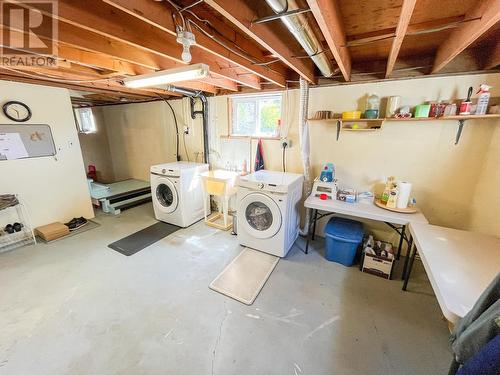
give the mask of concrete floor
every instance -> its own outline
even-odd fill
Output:
[[[199,223],[177,232],[131,257],[124,256],[108,248],[108,244],[155,222],[150,204],[125,211],[119,217],[97,216],[102,227],[47,245],[30,246],[0,255],[0,374],[215,374],[219,375],[248,374],[329,374],[445,374],[450,360],[447,325],[441,320],[438,304],[422,271],[417,268],[408,293],[402,293],[400,280],[387,281],[325,260],[319,250],[306,255],[297,248],[303,244],[300,239],[286,259],[281,260],[254,304],[247,306],[208,289],[208,285],[241,250],[235,237]]]

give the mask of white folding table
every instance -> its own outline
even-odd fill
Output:
[[[482,293],[500,271],[500,238],[478,233],[413,222],[411,222],[409,228],[414,244],[411,250],[410,262],[403,287],[404,291],[406,289],[417,250],[419,254],[444,316],[449,321],[454,324],[469,312]]]
[[[309,226],[305,253],[308,252],[310,237],[314,241],[317,220],[329,215],[338,214],[347,216],[384,222],[400,235],[400,239],[398,247],[397,258],[399,259],[403,242],[406,240],[410,246],[411,240],[406,234],[406,228],[409,223],[420,223],[427,224],[428,222],[424,215],[420,212],[414,213],[400,213],[391,211],[378,207],[372,203],[348,203],[336,200],[321,200],[320,198],[311,195],[304,201],[304,206],[313,210],[312,219]],[[313,227],[312,234],[310,229],[311,225]],[[319,210],[323,213],[318,214]]]

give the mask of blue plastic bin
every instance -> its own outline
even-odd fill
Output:
[[[352,266],[356,255],[357,249],[362,241],[364,233],[362,224],[359,222],[339,217],[335,217],[330,219],[325,228],[325,237],[326,241],[325,256],[327,260],[336,262],[348,266]]]

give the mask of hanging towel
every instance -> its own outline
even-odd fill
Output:
[[[462,364],[472,357],[488,342],[495,336],[500,334],[500,272],[496,277],[481,295],[469,313],[456,325],[451,337],[452,348],[457,362]]]
[[[1,195],[0,196],[0,210],[7,208],[7,207],[16,206],[19,202],[16,196],[12,194],[3,194]]]
[[[264,162],[263,154],[262,141],[260,138],[258,144],[256,154],[254,171],[265,169]]]

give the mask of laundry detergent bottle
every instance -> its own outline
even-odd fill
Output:
[[[486,114],[490,96],[490,91],[491,86],[485,84],[481,84],[479,91],[476,93],[479,94],[476,110],[475,114],[478,115],[482,115]]]

